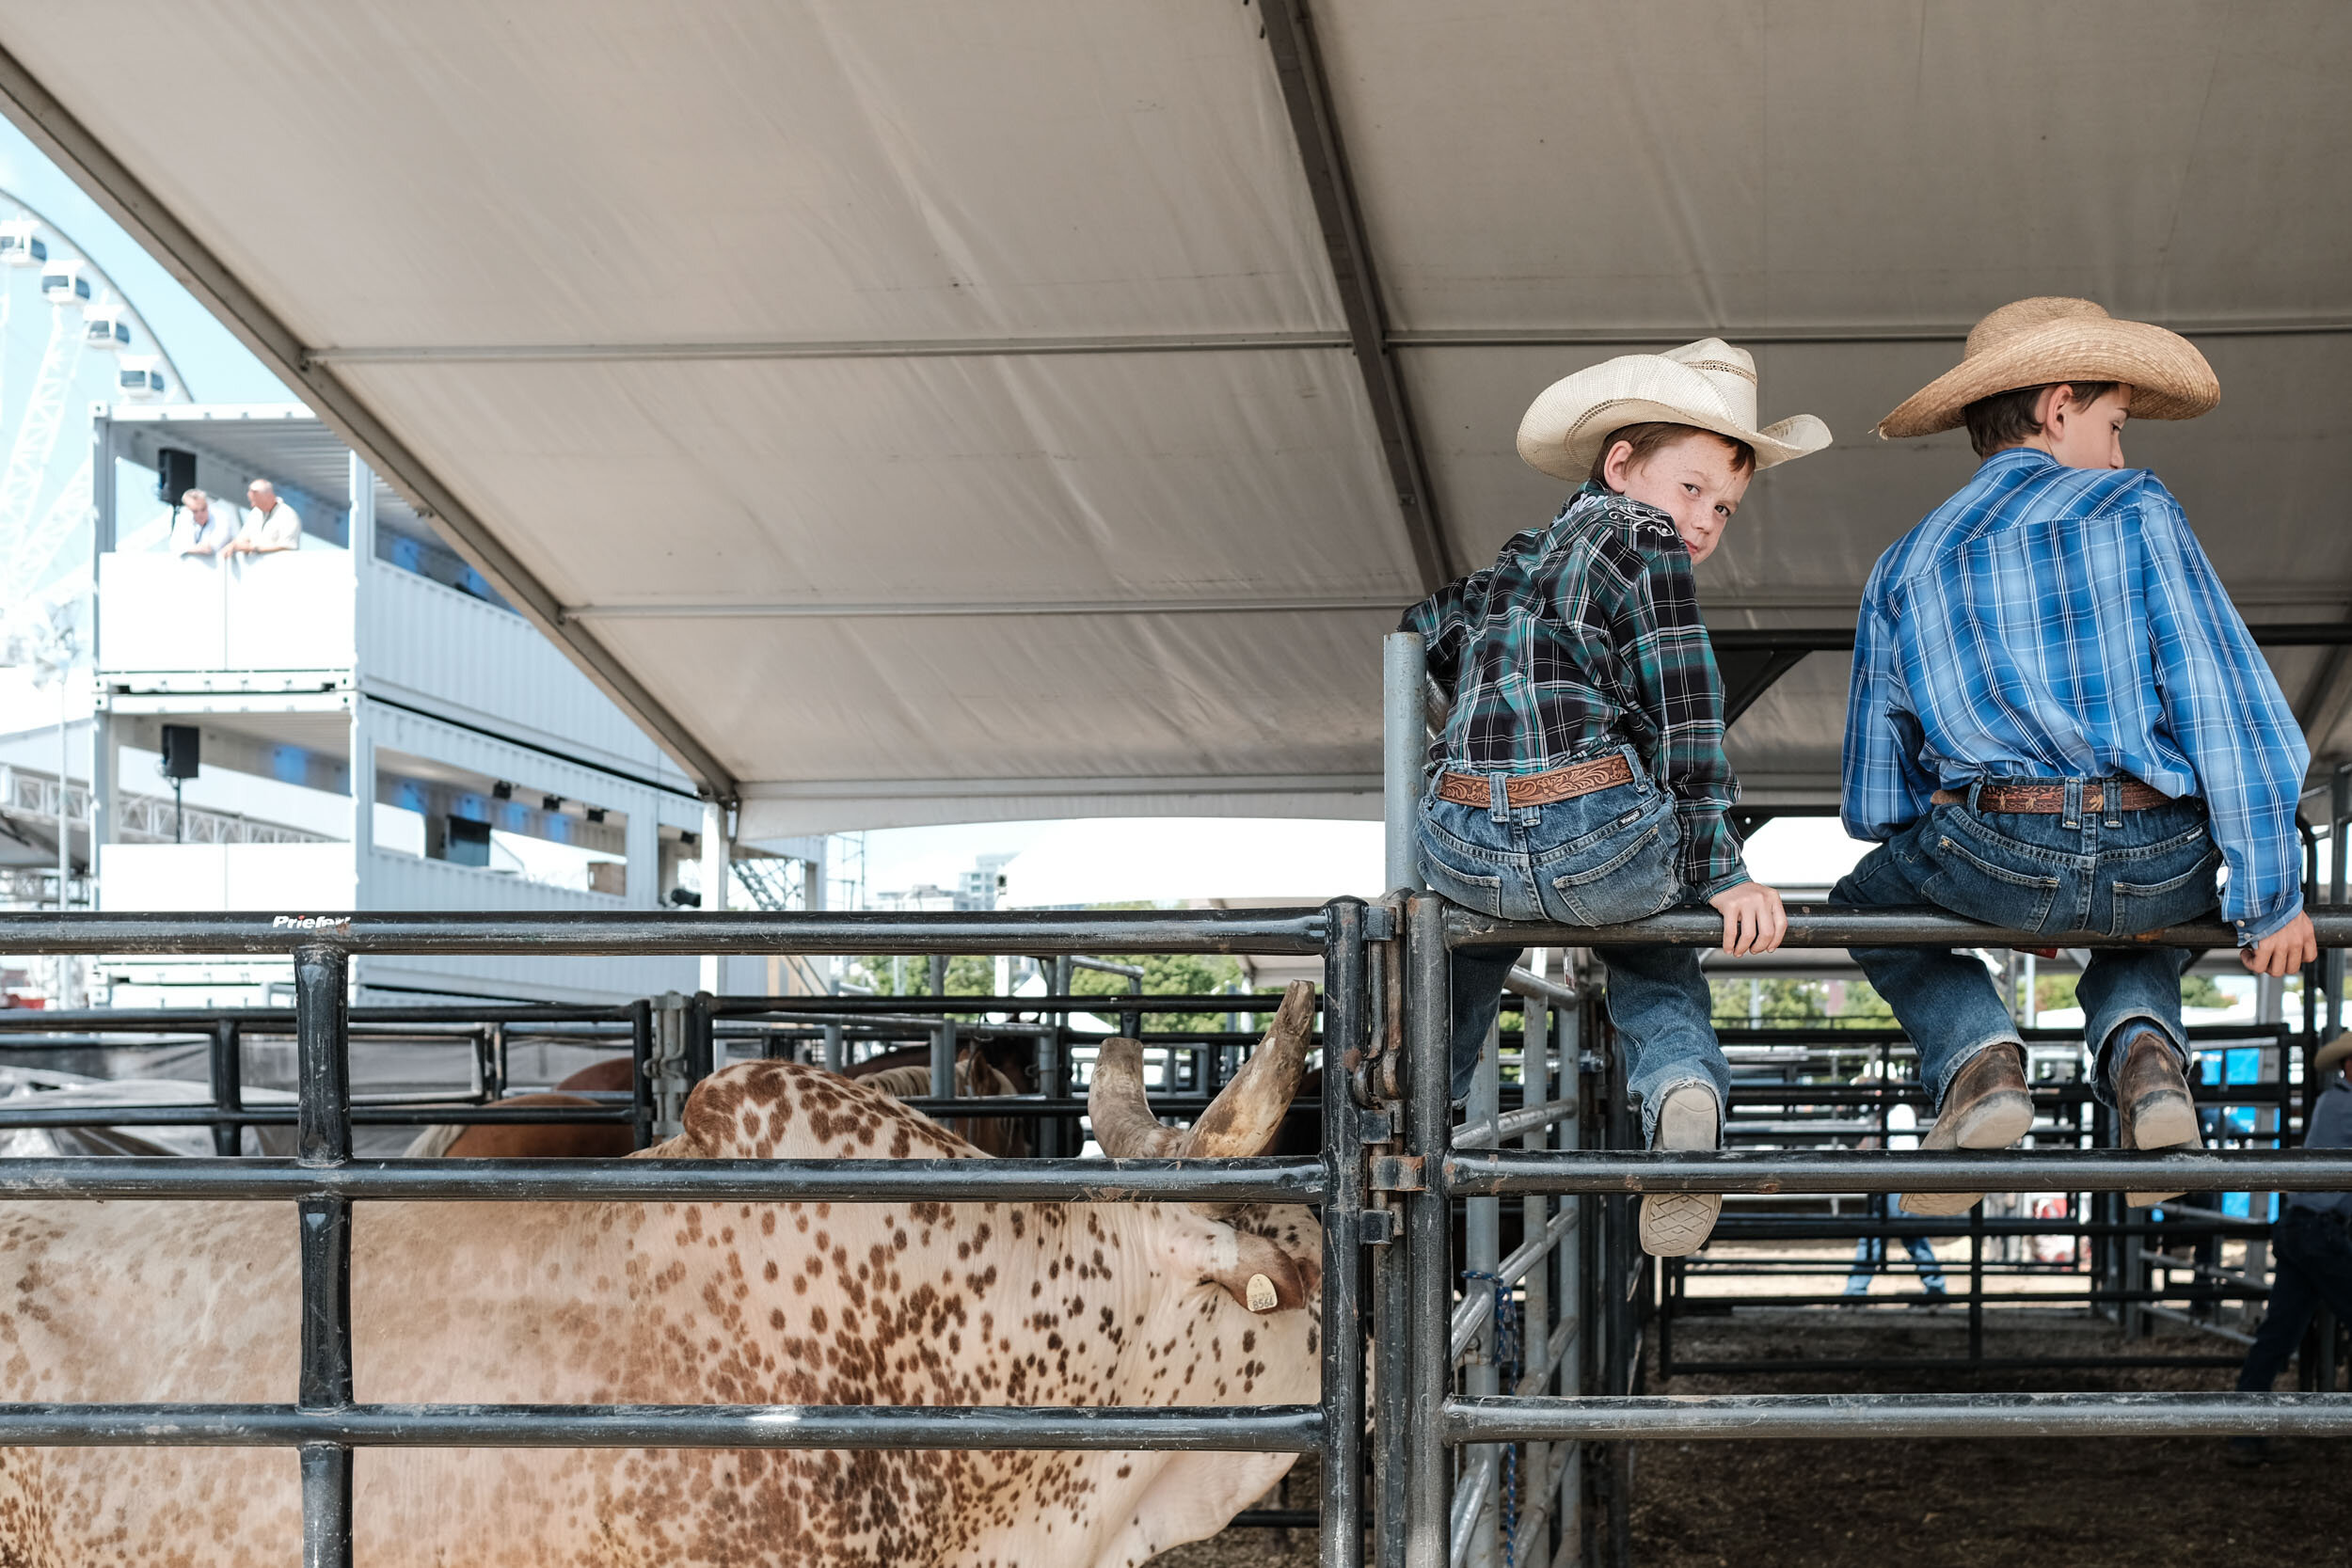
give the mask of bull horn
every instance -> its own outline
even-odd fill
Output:
[[[1096,1141],[1105,1155],[1114,1158],[1168,1158],[1178,1154],[1183,1134],[1159,1123],[1149,1105],[1144,1086],[1142,1046],[1133,1039],[1116,1037],[1104,1041],[1099,1050],[1089,1095],[1089,1112]]]
[[[1234,1158],[1258,1156],[1271,1146],[1302,1079],[1316,1006],[1314,988],[1309,981],[1291,981],[1272,1023],[1245,1065],[1182,1138],[1177,1157]]]

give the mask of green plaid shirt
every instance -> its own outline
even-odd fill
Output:
[[[1679,874],[1687,889],[1705,898],[1746,880],[1739,836],[1724,816],[1738,798],[1738,782],[1724,753],[1723,694],[1710,643],[1698,609],[1691,559],[1666,514],[1588,483],[1548,528],[1522,532],[1507,542],[1493,567],[1454,583],[1406,611],[1398,628],[1423,636],[1430,674],[1453,704],[1444,733],[1429,751],[1432,767],[1469,772],[1538,773],[1630,743],[1654,778],[1675,797],[1681,833]]]

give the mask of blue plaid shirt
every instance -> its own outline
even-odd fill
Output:
[[[1868,581],[1860,611],[1844,749],[1842,821],[1854,837],[1883,841],[1927,812],[1935,788],[1963,788],[1979,779],[2133,776],[2172,797],[2201,797],[2227,866],[2221,911],[2248,944],[2284,925],[2302,906],[2296,808],[2309,752],[2294,717],[2174,497],[2148,471],[2071,469],[2037,449],[2010,449],[1986,460],[1969,483],[1884,553]]]

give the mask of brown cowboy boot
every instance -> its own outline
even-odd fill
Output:
[[[1933,1126],[1921,1139],[1922,1150],[2008,1148],[2017,1142],[2032,1127],[2033,1108],[2024,1069],[2022,1047],[2012,1042],[1996,1042],[1966,1062],[1947,1091]],[[1983,1196],[1980,1193],[1904,1194],[1900,1206],[1905,1212],[1924,1215],[1963,1214]]]
[[[2169,1041],[2158,1031],[2143,1029],[2132,1036],[2120,1052],[2112,1076],[2116,1099],[2120,1147],[2127,1149],[2201,1148],[2201,1136],[2192,1095]],[[2140,1209],[2184,1196],[2185,1188],[2160,1192],[2133,1192],[2126,1195],[2127,1206]]]

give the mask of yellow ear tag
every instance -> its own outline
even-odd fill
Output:
[[[1248,1281],[1246,1291],[1246,1305],[1250,1311],[1262,1313],[1273,1310],[1279,1304],[1278,1291],[1270,1278],[1263,1274],[1253,1274]]]

